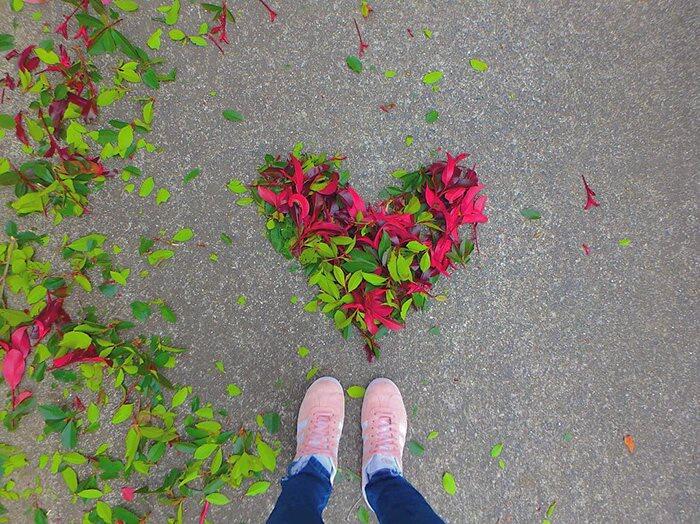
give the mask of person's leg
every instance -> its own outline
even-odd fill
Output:
[[[419,524],[431,524],[444,522],[429,505],[425,499],[402,475],[402,455],[406,437],[407,419],[405,407],[398,387],[389,379],[374,379],[366,389],[363,404],[361,417],[363,442],[362,487],[365,499],[382,524],[397,524],[408,522]]]
[[[322,513],[329,499],[337,467],[338,447],[344,419],[344,393],[341,385],[335,378],[324,377],[315,381],[308,389],[299,409],[297,425],[297,448],[294,460],[288,469],[288,475],[281,480],[282,490],[274,509],[267,520],[268,524],[305,524],[322,523]]]

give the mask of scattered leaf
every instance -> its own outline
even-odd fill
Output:
[[[365,389],[364,387],[356,385],[355,385],[348,387],[347,390],[348,395],[352,398],[362,398],[364,397]]]
[[[419,457],[424,455],[425,449],[423,445],[417,441],[416,440],[412,440],[408,442],[408,448],[411,454],[412,454]]]
[[[363,68],[362,63],[358,57],[351,55],[346,57],[346,63],[349,69],[350,69],[356,73],[361,73]]]
[[[456,483],[453,475],[449,472],[445,472],[442,478],[442,484],[444,491],[450,495],[454,495],[456,492]]]
[[[535,209],[533,208],[529,208],[529,207],[521,210],[521,215],[526,218],[530,220],[537,220],[541,218],[541,213]]]
[[[240,122],[244,121],[244,116],[240,113],[239,112],[232,109],[227,109],[222,112],[224,118],[232,122]]]
[[[472,69],[478,72],[483,72],[487,71],[489,67],[487,63],[479,59],[471,59],[470,61],[470,65]]]
[[[444,75],[441,71],[432,71],[425,74],[422,78],[423,83],[427,85],[432,85],[438,83],[442,79]]]

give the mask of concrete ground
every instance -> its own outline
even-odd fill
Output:
[[[387,375],[401,387],[409,413],[409,437],[426,445],[423,458],[405,454],[405,474],[449,522],[540,522],[548,505],[556,500],[555,522],[699,522],[697,453],[698,401],[696,231],[698,6],[692,1],[373,2],[375,10],[368,20],[360,20],[357,1],[277,2],[279,18],[271,25],[257,1],[236,2],[239,16],[226,54],[165,41],[160,55],[177,68],[178,80],[158,93],[153,141],[166,149],[138,164],[174,195],[163,207],[125,193],[117,180],[95,198],[91,216],[65,226],[74,232],[98,230],[125,249],[118,261],[136,273],[146,265],[136,253],[139,236],[191,226],[204,247],[190,243],[177,249],[176,257],[145,279],[133,278],[124,297],[104,304],[114,313],[134,299],[164,298],[180,317],[173,327],[150,322],[190,349],[175,378],[204,390],[215,403],[232,403],[235,416],[251,422],[258,411],[275,410],[282,414],[282,463],[293,453],[296,410],[306,387],[305,373],[314,365],[349,386]],[[383,359],[369,366],[356,338],[345,343],[327,319],[290,304],[290,296],[311,297],[302,275],[293,273],[261,235],[264,224],[252,208],[238,208],[224,186],[232,176],[250,182],[264,154],[286,154],[298,140],[310,150],[345,153],[355,187],[369,198],[391,181],[391,170],[425,164],[436,147],[469,151],[487,188],[489,223],[480,229],[480,256],[438,286],[448,299],[410,317],[406,329],[383,340]],[[360,400],[348,399],[338,481],[325,515],[327,523],[353,522],[360,499]],[[277,484],[266,494],[211,511],[213,522],[263,522],[280,491]],[[358,51],[352,16],[357,18],[369,46],[361,76],[346,69],[344,58]],[[123,29],[141,43],[159,25],[147,16],[130,16]],[[422,85],[421,76],[432,69],[446,73],[437,93]],[[585,213],[584,174],[603,204]],[[180,26],[194,32],[202,14],[187,5]],[[439,481],[446,470],[455,474],[457,494],[446,495]],[[245,123],[233,124],[220,117],[226,107],[245,114]],[[488,453],[496,442],[503,442],[504,471]],[[181,177],[195,166],[203,169],[199,178],[184,188]],[[479,74],[469,67],[471,57],[488,61],[489,71]],[[542,219],[528,222],[519,212],[527,206],[540,210]],[[224,389],[235,381],[245,393],[231,402]],[[638,450],[630,456],[622,441],[625,434],[633,434]],[[433,107],[441,113],[438,122],[427,125],[423,115]],[[222,231],[234,238],[232,248],[218,241]],[[378,106],[392,101],[398,107],[387,115]],[[213,370],[216,359],[224,362],[225,376]],[[295,352],[300,345],[311,349],[305,360]],[[398,70],[396,79],[384,79],[385,69]],[[440,431],[436,440],[425,442],[429,431]],[[34,24],[22,15],[20,31]],[[245,307],[235,303],[240,294],[249,298]],[[585,257],[580,244],[589,244],[592,253]],[[416,140],[410,148],[403,144],[408,134]],[[427,333],[436,324],[440,335]]]

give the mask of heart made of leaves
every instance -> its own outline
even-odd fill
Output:
[[[476,225],[488,221],[483,212],[487,197],[479,194],[483,188],[474,169],[460,165],[468,154],[448,155],[446,161],[437,161],[413,171],[398,170],[392,174],[401,185],[385,188],[380,202],[368,206],[348,182],[349,174],[341,169],[342,157],[323,154],[303,154],[296,150],[286,161],[268,155],[252,188],[252,196],[267,219],[266,228],[267,236],[275,249],[287,258],[296,258],[307,276],[309,285],[316,286],[317,294],[304,308],[308,311],[320,310],[332,318],[336,326],[347,339],[354,325],[365,340],[365,348],[369,361],[380,354],[377,339],[388,331],[403,328],[409,309],[424,309],[433,286],[441,275],[448,276],[452,268],[469,260],[476,241]],[[460,238],[460,225],[472,224],[471,238]]]

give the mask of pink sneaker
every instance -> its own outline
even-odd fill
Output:
[[[297,427],[297,446],[295,460],[312,455],[329,459],[332,465],[331,472],[331,482],[332,484],[337,468],[339,443],[344,420],[344,391],[338,380],[331,377],[321,377],[309,386],[299,409]]]
[[[362,490],[364,495],[366,486],[370,476],[378,470],[388,468],[402,473],[402,455],[405,442],[407,427],[407,414],[399,388],[391,380],[384,378],[377,378],[370,383],[365,392],[362,409],[361,418],[363,445],[362,474]]]

